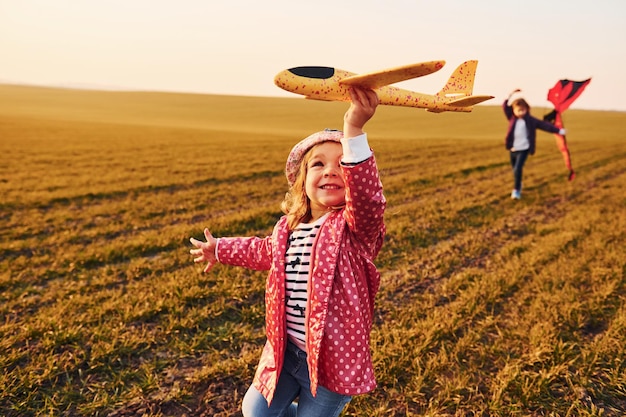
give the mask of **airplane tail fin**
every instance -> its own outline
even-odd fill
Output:
[[[446,84],[435,96],[448,99],[458,99],[464,97],[471,96],[473,91],[474,79],[478,61],[476,60],[469,60],[459,65],[449,78]]]

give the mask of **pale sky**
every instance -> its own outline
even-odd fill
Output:
[[[582,80],[592,77],[591,83],[571,108],[626,111],[626,0],[318,0],[0,0],[0,83],[24,83],[42,85],[239,95],[297,97],[273,85],[274,75],[283,69],[306,65],[330,66],[360,73],[424,61],[444,60],[448,63],[437,73],[396,85],[424,93],[437,93],[457,65],[470,58],[479,60],[473,94],[487,94],[497,97],[484,104],[497,105],[515,88],[520,88],[532,107],[552,107],[546,99],[547,91],[560,79]]]

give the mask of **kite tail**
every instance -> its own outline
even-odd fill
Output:
[[[565,135],[561,135],[555,134],[556,143],[557,147],[562,154],[565,164],[569,171],[568,177],[568,181],[572,181],[575,177],[575,173],[572,167],[571,158],[567,144]],[[555,116],[554,123],[559,129],[563,128],[563,124],[560,112],[556,112],[554,116]]]

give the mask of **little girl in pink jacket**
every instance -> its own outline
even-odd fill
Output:
[[[286,175],[290,187],[282,206],[285,215],[279,220],[269,237],[228,237],[216,239],[205,229],[206,242],[190,239],[195,248],[190,251],[196,262],[206,262],[205,273],[217,262],[254,269],[269,271],[266,288],[266,343],[252,384],[244,398],[242,409],[244,416],[322,416],[338,416],[353,395],[367,393],[376,387],[370,348],[370,334],[373,320],[374,302],[381,278],[373,262],[381,247],[385,232],[383,217],[386,204],[375,160],[362,127],[374,114],[379,101],[374,91],[355,88],[351,92],[351,105],[344,116],[344,131],[326,130],[312,134],[293,147],[286,165]]]

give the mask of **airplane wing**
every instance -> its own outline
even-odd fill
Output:
[[[477,95],[465,97],[447,102],[445,103],[451,106],[464,107],[472,106],[474,105],[490,99],[495,98],[493,96],[483,95]]]
[[[445,61],[439,60],[407,65],[365,74],[355,75],[344,78],[338,82],[343,85],[358,86],[365,88],[375,89],[402,81],[411,79],[431,74],[439,70],[445,65]]]

